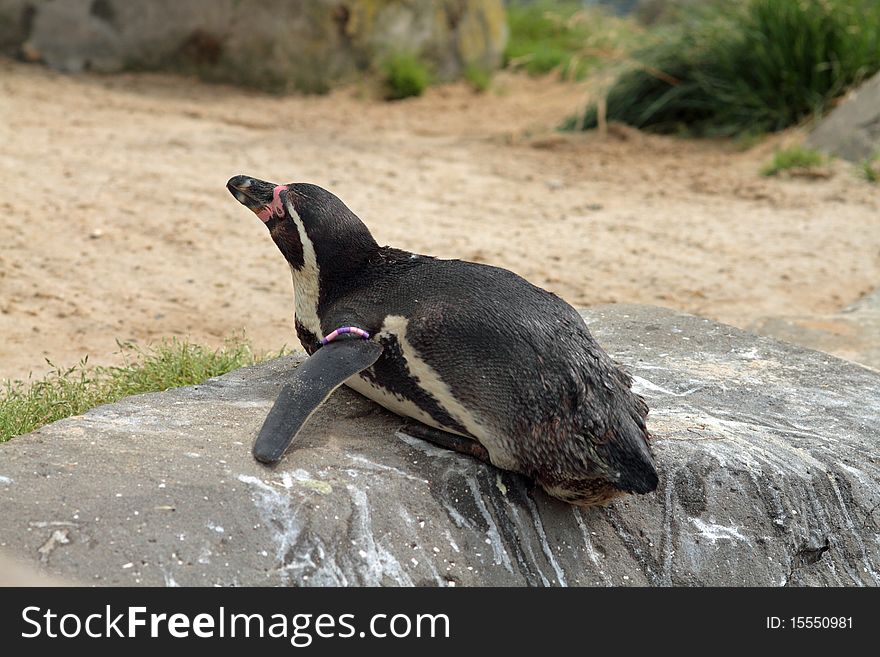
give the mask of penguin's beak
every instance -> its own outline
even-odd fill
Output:
[[[277,184],[243,175],[238,175],[231,178],[227,183],[227,188],[237,201],[257,214],[273,202],[274,192]]]

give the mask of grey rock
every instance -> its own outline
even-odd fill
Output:
[[[756,320],[748,328],[753,332],[818,350],[880,370],[880,288],[837,313],[826,315],[767,317]]]
[[[22,52],[28,59],[41,59],[53,68],[74,73],[85,69],[106,72],[134,69],[169,70],[196,73],[206,78],[278,91],[295,88],[308,91],[321,91],[376,67],[393,51],[413,52],[431,66],[439,80],[457,77],[470,65],[490,69],[499,66],[508,35],[502,0],[469,0],[465,2],[441,0],[312,0],[303,3],[284,0],[153,0],[144,3],[127,0],[82,0],[42,1],[0,0],[0,48]]]
[[[851,93],[845,100],[820,122],[807,139],[807,145],[853,162],[859,162],[876,155],[880,154],[880,72]]]
[[[32,28],[37,6],[46,0],[0,0],[0,55],[15,56],[20,54],[21,48]]]
[[[632,369],[637,389],[648,398],[661,482],[656,494],[619,500],[608,507],[579,510],[552,499],[524,479],[400,434],[402,420],[345,388],[336,392],[311,420],[292,452],[273,470],[251,460],[249,447],[283,380],[299,359],[289,356],[231,373],[197,386],[129,398],[53,424],[0,446],[0,548],[57,577],[95,584],[266,585],[423,585],[870,585],[880,584],[878,425],[880,421],[880,374],[858,365],[691,316],[641,306],[605,306],[583,313],[598,340]]]
[[[65,0],[40,7],[35,13],[32,24],[32,36],[28,39],[26,48],[30,52],[38,53],[50,67],[67,72],[79,72],[85,69],[100,71],[120,70],[125,47],[122,33],[110,22],[98,12],[91,11],[92,5],[103,6],[90,0]]]

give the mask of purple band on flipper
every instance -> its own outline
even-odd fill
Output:
[[[357,335],[364,339],[370,339],[370,333],[357,327],[349,326],[345,326],[336,329],[324,337],[319,341],[321,345],[325,345],[331,342],[340,335],[349,333]]]

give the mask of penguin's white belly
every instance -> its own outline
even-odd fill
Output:
[[[430,426],[453,433],[460,433],[440,424],[413,402],[392,392],[386,388],[376,385],[357,374],[346,380],[346,385],[398,415],[415,419]]]
[[[458,400],[436,370],[424,360],[407,339],[408,319],[401,316],[389,315],[385,319],[378,337],[386,336],[395,338],[400,348],[408,375],[414,383],[432,398],[446,413],[463,427],[489,451],[491,461],[497,466],[508,469],[515,469],[515,460],[495,433],[487,428],[473,412]],[[345,382],[350,387],[397,414],[416,419],[425,424],[452,433],[465,435],[441,424],[412,401],[355,374]]]

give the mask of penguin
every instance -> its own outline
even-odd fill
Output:
[[[227,181],[228,192],[262,220],[290,268],[294,287],[296,335],[309,356],[283,387],[254,442],[253,457],[266,464],[277,463],[313,412],[343,383],[393,412],[416,422],[406,425],[405,432],[533,479],[552,496],[578,506],[601,505],[620,495],[655,491],[658,478],[646,423],[649,407],[631,388],[631,377],[596,343],[581,316],[567,302],[503,268],[454,259],[441,259],[377,244],[365,224],[334,194],[316,185],[303,183],[277,184],[239,174]]]

